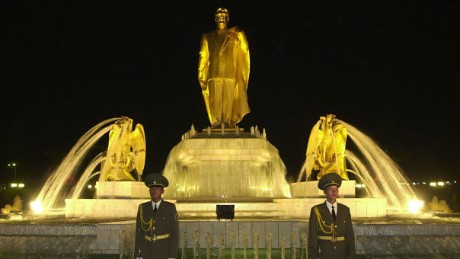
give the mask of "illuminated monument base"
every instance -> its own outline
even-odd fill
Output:
[[[209,129],[200,133],[188,132],[178,144],[173,148],[169,154],[163,173],[170,183],[164,194],[164,198],[181,202],[263,202],[281,198],[290,198],[290,187],[286,180],[286,168],[280,157],[277,149],[268,141],[264,135],[259,133],[256,127],[252,127],[251,132],[245,132],[241,129],[233,129],[223,130]]]
[[[317,181],[311,181],[288,184],[285,179],[285,167],[278,154],[277,149],[268,142],[263,135],[253,129],[252,133],[228,131],[211,131],[199,134],[189,134],[171,151],[163,173],[171,182],[164,195],[165,199],[176,204],[180,220],[208,220],[216,219],[216,205],[234,205],[234,219],[265,220],[269,219],[280,220],[303,219],[308,218],[311,207],[324,201],[325,194],[317,188]],[[124,181],[97,182],[96,199],[66,199],[65,217],[106,218],[126,218],[135,217],[139,204],[150,199],[148,189],[142,182]],[[386,217],[387,203],[385,198],[355,198],[355,181],[351,180],[342,182],[339,201],[349,207],[353,218]]]

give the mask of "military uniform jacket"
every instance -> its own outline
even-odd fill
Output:
[[[348,207],[342,204],[337,203],[337,215],[335,225],[331,214],[325,202],[315,206],[311,209],[309,223],[308,249],[309,259],[314,259],[318,258],[327,259],[352,258],[356,257],[354,233],[353,230],[350,212]],[[321,217],[317,216],[315,212],[316,207]],[[321,222],[317,221],[320,217]]]
[[[177,212],[175,205],[169,202],[163,200],[158,208],[156,213],[154,213],[153,208],[152,201],[140,204],[138,209],[136,221],[135,252],[135,258],[140,256],[144,259],[159,259],[176,258],[177,256],[179,241],[179,228]]]

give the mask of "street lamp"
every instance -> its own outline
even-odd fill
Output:
[[[14,182],[18,182],[16,180],[16,174],[17,170],[16,172],[17,164],[13,162],[11,163],[10,164],[9,162],[8,167],[13,167],[14,169],[15,177],[14,178]]]

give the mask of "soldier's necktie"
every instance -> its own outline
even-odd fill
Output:
[[[335,222],[336,219],[336,215],[333,204],[332,207],[332,216]]]
[[[157,206],[158,205],[154,204],[154,213],[158,212],[157,211]]]

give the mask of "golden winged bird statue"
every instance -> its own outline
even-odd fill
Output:
[[[346,159],[345,155],[347,135],[347,130],[334,114],[328,114],[325,116],[321,116],[319,121],[313,127],[310,134],[306,154],[306,160],[303,168],[301,174],[299,174],[298,180],[299,182],[306,173],[307,180],[318,180],[327,173],[337,173],[343,180],[348,180],[348,176],[346,170]]]
[[[142,124],[136,124],[135,128],[133,131],[133,120],[127,117],[123,117],[114,123],[109,135],[109,143],[105,161],[102,163],[100,181],[132,181],[139,180],[143,172],[145,166],[146,150],[145,132]],[[138,179],[135,179],[131,173],[136,168]]]

